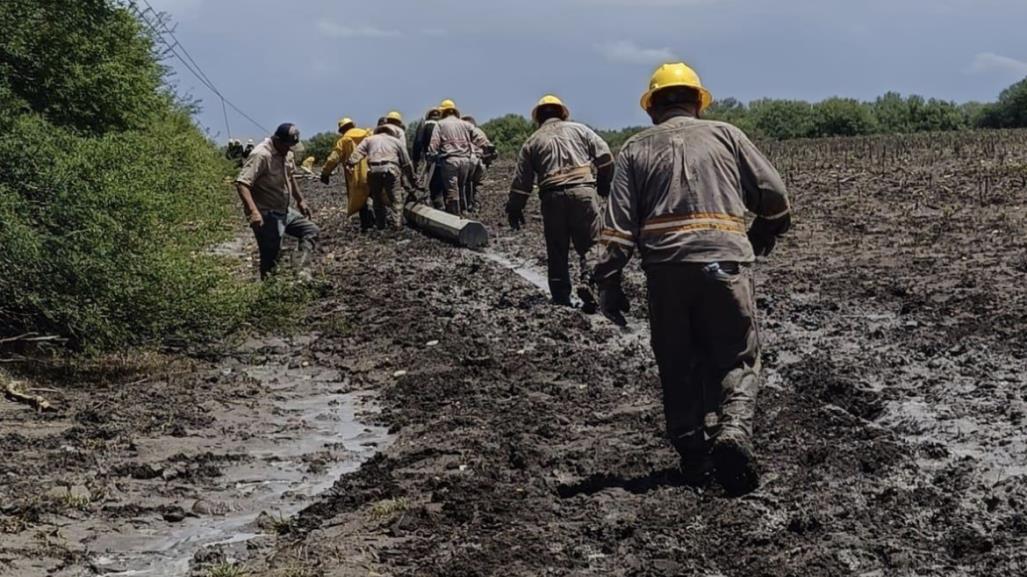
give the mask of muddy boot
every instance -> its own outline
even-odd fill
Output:
[[[685,483],[689,486],[696,488],[705,488],[711,483],[714,467],[709,445],[702,428],[690,433],[686,433],[671,440],[672,444],[681,458],[680,468]]]
[[[374,227],[374,218],[370,209],[366,205],[360,209],[359,214],[361,233],[365,233]]]
[[[577,295],[582,302],[582,312],[589,315],[597,313],[598,308],[598,303],[591,289],[587,286],[580,286],[577,290]]]
[[[716,479],[729,494],[737,496],[746,494],[756,489],[759,484],[759,475],[751,441],[745,433],[736,427],[725,426],[717,436],[713,443],[712,454]]]
[[[565,291],[560,291],[552,292],[552,298],[551,303],[558,306],[572,307],[573,305],[570,298],[570,290]]]

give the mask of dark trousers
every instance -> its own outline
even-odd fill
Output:
[[[431,201],[433,208],[441,209],[445,209],[445,184],[443,178],[441,166],[435,165],[430,168],[431,173],[426,184],[429,191]]]
[[[668,434],[673,441],[692,436],[703,429],[706,415],[713,412],[717,417],[717,425],[707,432],[714,436],[719,433],[743,434],[751,438],[753,417],[759,385],[759,346],[751,272],[747,266],[728,263],[717,265],[683,263],[646,265],[652,344],[660,373]]]
[[[546,243],[549,285],[553,300],[557,302],[568,300],[572,289],[572,282],[569,267],[569,251],[572,244],[579,257],[581,281],[585,284],[591,283],[592,267],[591,250],[597,241],[601,226],[595,188],[590,185],[559,190],[541,192],[541,205]]]
[[[297,211],[290,209],[286,212],[272,211],[262,212],[263,226],[254,230],[260,257],[260,269],[261,277],[265,278],[274,270],[278,263],[284,235],[288,234],[299,239],[299,250],[304,253],[303,258],[307,257],[314,249],[320,232],[318,226]]]

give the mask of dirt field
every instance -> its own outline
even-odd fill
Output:
[[[214,575],[238,561],[248,574],[283,577],[399,575],[436,576],[638,575],[809,576],[1017,575],[1027,572],[1027,359],[1027,134],[1013,133],[778,144],[769,149],[790,184],[797,223],[772,257],[756,265],[766,373],[755,438],[764,476],[761,489],[740,499],[685,488],[675,472],[676,456],[664,439],[658,380],[648,343],[642,275],[633,263],[627,289],[634,306],[629,330],[549,304],[532,280],[545,268],[538,200],[531,199],[527,230],[511,233],[501,212],[512,166],[504,162],[490,172],[481,218],[495,235],[486,255],[451,247],[410,230],[363,236],[337,212],[342,198],[307,180],[324,228],[323,293],[292,335],[266,335],[161,360],[159,369],[100,384],[92,373],[34,378],[60,409],[46,416],[0,401],[0,575],[89,575],[126,571],[138,563],[111,554],[135,534],[162,534],[188,522],[238,520],[231,543],[191,551],[193,574]],[[225,501],[230,486],[282,476],[299,489]],[[351,470],[376,448],[382,450],[317,497],[321,482]],[[257,521],[254,506],[272,512]]]

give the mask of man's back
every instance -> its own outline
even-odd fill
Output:
[[[530,192],[537,177],[540,189],[573,184],[594,184],[596,180],[592,171],[592,166],[596,159],[610,154],[608,146],[594,131],[581,124],[553,118],[546,121],[523,145],[519,157],[517,174],[515,178],[513,188],[524,192]]]
[[[711,262],[722,261],[751,262],[755,257],[746,236],[745,214],[747,210],[763,216],[788,211],[784,185],[775,169],[740,130],[728,124],[697,119],[689,116],[678,116],[638,134],[625,144],[618,159],[611,206],[615,229],[628,234],[640,245],[646,262]]]

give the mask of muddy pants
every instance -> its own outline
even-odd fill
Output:
[[[587,286],[592,284],[593,253],[592,249],[598,238],[601,226],[595,188],[589,185],[555,190],[544,191],[540,194],[547,254],[549,286],[554,303],[568,304],[572,288],[572,282],[569,267],[569,250],[572,243],[579,258],[581,283]]]
[[[717,425],[706,432],[713,436],[717,434],[744,435],[745,439],[751,439],[752,423],[759,384],[759,348],[751,272],[748,266],[731,263],[709,263],[647,264],[646,271],[649,298],[652,345],[660,373],[668,435],[677,448],[689,439],[702,439],[707,414],[717,415]]]
[[[478,209],[478,200],[477,196],[481,186],[484,181],[486,171],[486,167],[483,161],[478,158],[472,158],[473,167],[470,177],[469,184],[467,188],[467,197],[465,205],[470,208]]]
[[[297,211],[290,209],[286,212],[272,211],[262,212],[263,226],[254,230],[260,257],[260,268],[261,278],[266,278],[277,266],[285,233],[299,239],[300,265],[305,264],[315,247],[320,231],[316,225]]]
[[[466,210],[467,193],[476,164],[472,161],[472,157],[449,157],[439,162],[437,170],[441,169],[447,211],[455,214],[459,214]]]
[[[401,176],[398,167],[391,165],[372,165],[369,170],[368,181],[375,219],[376,227],[380,230],[385,229],[387,225],[399,229],[402,225],[402,213]]]
[[[428,173],[424,175],[424,186],[428,189],[431,203],[434,208],[442,210],[445,209],[445,188],[442,173],[441,163],[427,167]]]

